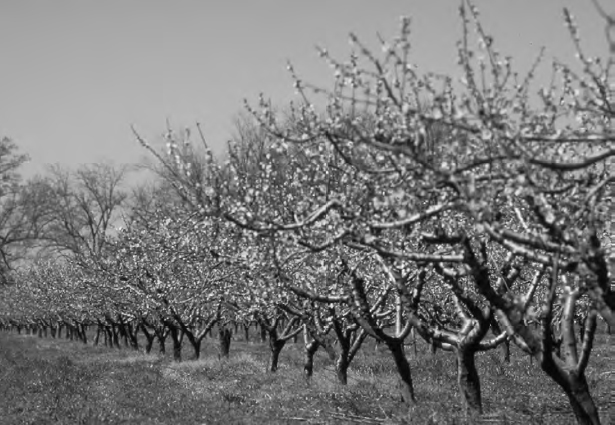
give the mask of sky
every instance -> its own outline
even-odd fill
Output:
[[[347,34],[352,31],[374,46],[377,34],[394,37],[402,15],[412,17],[413,48],[411,60],[423,70],[450,73],[457,71],[455,44],[462,33],[457,0],[173,0],[107,0],[103,1],[69,0],[0,0],[0,137],[11,137],[31,159],[22,172],[27,177],[43,171],[47,163],[71,166],[108,160],[118,164],[135,162],[145,155],[130,131],[131,124],[148,140],[157,141],[165,130],[167,120],[178,130],[200,122],[210,144],[220,152],[233,133],[233,118],[242,111],[244,98],[255,105],[261,92],[281,106],[295,97],[286,65],[289,59],[303,79],[328,88],[333,78],[329,67],[317,56],[315,45],[323,46],[339,58],[346,59],[350,51]],[[589,0],[476,0],[485,29],[494,36],[496,48],[513,57],[520,71],[527,71],[542,45],[547,47],[547,59],[555,57],[573,63],[575,54],[562,18],[562,7],[567,6],[578,20],[588,52],[605,56],[604,24]],[[611,1],[601,0],[607,11]]]

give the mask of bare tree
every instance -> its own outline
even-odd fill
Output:
[[[119,216],[120,209],[125,205],[127,194],[122,188],[128,170],[127,166],[116,167],[106,164],[93,164],[84,166],[72,171],[56,166],[51,167],[47,176],[40,179],[38,183],[46,190],[43,201],[48,219],[40,237],[42,245],[60,254],[77,254],[86,253],[97,256],[103,250],[113,225]]]
[[[41,216],[40,211],[36,206],[33,196],[33,192],[23,185],[18,170],[28,159],[27,155],[18,152],[18,147],[11,139],[3,138],[0,142],[0,279],[1,283],[6,283],[6,272],[13,268],[14,264],[26,256],[28,244],[36,235]]]

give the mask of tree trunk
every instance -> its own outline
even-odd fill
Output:
[[[98,325],[95,337],[93,343],[94,346],[98,346],[99,344],[101,332],[101,327],[99,326]]]
[[[198,339],[199,340],[195,339],[194,341],[191,341],[191,344],[193,348],[194,354],[194,359],[196,360],[200,359],[201,350],[202,340]]]
[[[572,371],[561,371],[554,365],[550,362],[543,362],[541,366],[544,371],[563,389],[568,398],[577,421],[578,425],[600,425],[599,415],[590,393],[586,379],[584,374],[579,375]]]
[[[83,341],[83,338],[80,327],[79,325],[74,325],[72,329],[73,336],[75,340],[79,341]]]
[[[403,341],[393,341],[387,343],[388,348],[393,356],[399,376],[399,388],[402,402],[410,406],[415,405],[416,404],[411,373],[411,369],[404,352],[403,347]]]
[[[568,397],[577,421],[578,425],[600,425],[600,420],[598,412],[590,393],[585,377],[582,376],[575,379],[571,384],[571,388],[565,391]]]
[[[122,349],[121,348],[119,341],[119,328],[115,325],[113,325],[112,328],[112,332],[113,338],[112,342],[114,347],[118,349]]]
[[[347,373],[349,365],[347,360],[347,356],[341,353],[338,358],[336,362],[336,373],[338,381],[341,385],[347,385],[348,377]]]
[[[270,372],[276,372],[278,368],[279,356],[285,344],[285,341],[278,341],[275,343],[270,343],[270,348],[271,352],[270,356],[269,369]]]
[[[182,349],[181,345],[180,332],[178,327],[174,326],[170,326],[169,328],[173,344],[173,357],[174,361],[180,362],[181,360],[181,349]]]
[[[227,358],[229,357],[231,341],[232,337],[232,333],[230,329],[221,326],[219,329],[219,358]]]
[[[304,375],[307,380],[311,378],[313,374],[314,360],[314,356],[318,349],[320,344],[315,340],[305,344],[304,357]]]
[[[146,337],[145,353],[148,354],[150,354],[153,346],[154,340],[155,339],[153,335],[150,337]]]
[[[181,343],[178,339],[172,338],[173,342],[173,360],[177,362],[181,362],[181,348],[182,350]]]
[[[141,325],[143,335],[145,336],[146,340],[145,352],[146,354],[150,354],[153,346],[154,340],[156,335],[155,332],[151,332],[151,333],[146,329],[144,325]]]
[[[111,327],[107,326],[106,326],[104,330],[104,345],[110,348],[112,347],[112,331]]]
[[[119,334],[125,348],[129,346],[128,330],[127,326],[129,326],[123,323],[118,326],[119,332]]]
[[[457,359],[457,370],[459,391],[463,402],[465,406],[466,414],[472,415],[477,413],[482,415],[482,403],[480,382],[475,363],[475,352],[472,348],[464,347],[456,349]]]
[[[244,332],[244,338],[245,342],[249,342],[249,333],[250,325],[249,323],[247,324],[243,324]]]
[[[160,335],[158,335],[159,349],[159,353],[161,354],[165,354],[166,352],[166,337],[164,337]]]
[[[84,344],[87,344],[88,340],[87,335],[87,331],[88,327],[86,325],[82,324],[77,326],[81,327],[80,328],[80,338]]]
[[[579,376],[572,371],[568,372],[560,372],[556,366],[548,363],[543,363],[543,369],[564,391],[568,398],[577,421],[578,425],[600,425],[599,415],[592,398],[584,375]]]
[[[138,338],[138,333],[139,329],[137,326],[133,327],[132,325],[128,325],[129,340],[131,348],[136,351],[140,350],[139,349]]]

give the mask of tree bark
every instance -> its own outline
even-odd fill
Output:
[[[336,362],[336,374],[338,381],[341,385],[347,385],[348,379],[348,372],[349,362],[347,362],[346,356],[340,355]]]
[[[171,336],[173,345],[173,360],[177,362],[181,362],[182,340],[180,336],[180,329],[176,326],[169,326]]]
[[[278,316],[273,322],[273,324],[267,323],[267,319],[263,318],[261,324],[260,322],[261,328],[265,330],[269,337],[270,358],[268,368],[269,372],[276,372],[278,368],[279,355],[288,340],[289,340],[300,332],[304,328],[300,327],[293,329],[293,326],[297,324],[298,319],[294,318],[287,322],[287,323],[280,335],[277,329],[281,322]]]
[[[201,349],[202,344],[202,340],[195,340],[195,341],[191,343],[191,344],[193,348],[194,355],[194,359],[196,360],[200,359]]]
[[[320,345],[316,340],[311,341],[305,344],[304,355],[304,375],[307,380],[311,379],[313,375],[314,361],[314,356],[318,349]]]
[[[461,347],[456,349],[457,361],[457,365],[458,385],[462,400],[465,406],[466,414],[482,414],[482,402],[479,376],[475,364],[475,351],[469,347]]]
[[[145,351],[146,354],[150,354],[153,346],[154,340],[154,335],[150,335],[152,336],[146,336],[146,340]]]
[[[112,340],[113,334],[112,330],[110,326],[106,326],[104,330],[104,345],[110,348],[112,347]]]
[[[138,337],[139,328],[138,326],[134,326],[130,323],[127,327],[130,345],[133,350],[137,351],[139,350]]]
[[[119,340],[119,327],[115,325],[113,325],[112,328],[112,335],[113,337],[112,342],[114,347],[118,349],[122,349],[121,348]]]
[[[83,324],[79,325],[78,325],[80,329],[79,328],[80,337],[81,341],[85,344],[87,344],[88,340],[87,336],[87,332],[88,326]]]
[[[102,327],[103,326],[98,325],[96,328],[96,335],[94,338],[94,346],[97,346],[100,342],[100,334],[105,332],[104,331]]]
[[[184,334],[187,338],[193,349],[194,355],[194,359],[197,360],[200,358],[202,339],[200,338],[195,337],[193,333],[189,330],[185,329],[187,330],[184,330]]]
[[[128,332],[127,325],[122,323],[123,324],[118,325],[119,333],[121,339],[125,348],[129,347]]]
[[[164,336],[158,335],[159,351],[160,354],[165,354],[166,352],[166,336]]]
[[[250,324],[249,323],[245,323],[243,324],[244,332],[244,338],[245,342],[249,342],[250,338],[249,337]]]
[[[393,356],[399,377],[399,389],[401,397],[401,401],[410,406],[412,406],[416,404],[411,373],[411,369],[403,349],[403,341],[391,341],[387,343],[388,348]]]
[[[549,362],[542,365],[543,370],[563,389],[568,398],[577,421],[578,425],[599,425],[601,424],[597,410],[590,393],[586,379],[584,374],[578,375],[575,373],[566,373],[560,370],[552,363]]]
[[[269,371],[273,373],[277,371],[278,367],[279,360],[279,356],[286,342],[287,341],[279,341],[274,342],[270,341],[270,349],[271,351],[269,365]]]
[[[144,324],[140,324],[142,332],[146,339],[145,352],[146,354],[150,354],[153,346],[154,340],[156,336],[155,332],[152,332],[148,331]]]
[[[226,327],[220,326],[219,329],[219,358],[227,358],[229,357],[231,341],[232,337],[232,331]]]
[[[569,390],[565,390],[568,397],[577,421],[578,425],[600,425],[600,420],[598,411],[591,396],[585,376],[582,376],[573,378]]]
[[[177,362],[181,362],[182,359],[181,354],[182,349],[181,344],[178,339],[172,338],[173,340],[173,360]]]
[[[334,321],[334,330],[337,337],[336,341],[339,345],[337,350],[336,373],[339,383],[343,385],[347,385],[348,379],[348,369],[351,363],[364,341],[367,335],[363,329],[349,329],[343,330],[338,321]],[[403,352],[403,343],[402,341],[401,346]]]

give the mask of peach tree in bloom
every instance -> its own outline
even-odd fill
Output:
[[[461,78],[421,72],[412,62],[409,19],[402,19],[400,36],[390,42],[381,39],[382,53],[376,54],[351,35],[354,53],[347,62],[338,61],[322,48],[319,55],[333,68],[334,78],[332,89],[311,86],[289,66],[300,101],[288,108],[290,117],[281,117],[263,96],[256,107],[247,107],[260,124],[270,147],[247,164],[231,154],[226,165],[210,157],[206,165],[211,177],[207,185],[190,183],[190,167],[175,153],[179,171],[173,180],[191,210],[201,217],[220,217],[247,231],[272,239],[274,246],[299,253],[306,250],[327,255],[342,249],[371,255],[376,265],[363,271],[354,263],[348,287],[358,295],[361,280],[383,274],[401,302],[408,322],[426,339],[434,340],[457,353],[459,389],[468,411],[482,411],[480,381],[474,360],[475,353],[510,339],[535,358],[546,373],[564,390],[579,423],[600,423],[584,374],[589,361],[598,315],[613,326],[615,304],[605,238],[611,177],[607,161],[614,156],[612,57],[590,58],[583,53],[579,31],[570,12],[563,12],[579,61],[576,65],[553,62],[551,82],[541,88],[536,71],[545,62],[540,54],[529,73],[516,73],[512,59],[500,53],[480,22],[478,10],[468,1],[459,8],[464,30],[457,49]],[[407,360],[398,348],[404,342],[376,332],[366,316],[371,307],[358,296],[353,316],[365,331],[388,343],[398,366],[403,397],[410,405],[415,399]],[[576,338],[574,316],[584,316],[582,337]],[[528,321],[538,321],[540,330],[529,328]],[[333,293],[318,294],[323,299],[340,295]],[[490,326],[497,337],[486,339]]]
[[[498,53],[479,21],[475,7],[461,7],[464,31],[459,47],[459,63],[464,74],[460,82],[433,74],[420,75],[409,60],[409,21],[403,20],[401,36],[391,44],[383,43],[383,57],[376,57],[355,37],[350,37],[359,53],[343,64],[321,49],[321,54],[335,70],[336,83],[330,92],[303,82],[289,67],[304,102],[295,115],[303,131],[295,134],[280,127],[271,106],[263,101],[254,113],[263,126],[280,139],[303,146],[326,142],[348,165],[354,183],[368,199],[350,198],[344,192],[329,194],[330,198],[290,222],[277,224],[283,230],[299,224],[314,247],[323,248],[316,222],[335,223],[328,240],[331,246],[338,243],[379,253],[395,269],[431,263],[449,284],[468,324],[478,331],[478,341],[463,337],[463,344],[476,345],[485,334],[492,314],[496,314],[510,335],[539,360],[543,370],[563,388],[580,423],[599,422],[584,375],[591,348],[597,313],[612,324],[614,303],[609,281],[607,249],[600,235],[605,231],[606,194],[611,180],[607,159],[613,156],[612,91],[608,77],[613,61],[588,58],[583,54],[573,17],[566,10],[565,18],[581,61],[581,71],[560,63],[553,64],[554,83],[538,91],[540,102],[531,102],[530,95],[535,83],[535,68],[522,78],[513,71],[511,60]],[[460,371],[460,385],[467,407],[480,410],[480,386],[471,360],[457,347],[467,372]],[[514,259],[535,276],[524,293],[514,293],[504,271]],[[584,295],[591,299],[584,335],[578,352],[570,318]],[[536,314],[544,328],[538,333],[530,331],[524,323],[531,298],[539,293],[545,296],[533,302],[542,307]],[[486,309],[484,319],[467,314],[475,310],[460,283],[467,279]],[[562,309],[562,354],[553,349],[553,312],[558,304]],[[324,118],[315,111],[308,94],[309,90],[328,99],[327,112]],[[477,33],[478,51],[471,49],[470,27]],[[548,288],[540,293],[533,290],[538,284]],[[549,269],[548,278],[541,279],[544,266]],[[372,125],[366,125],[365,114],[371,115]]]

